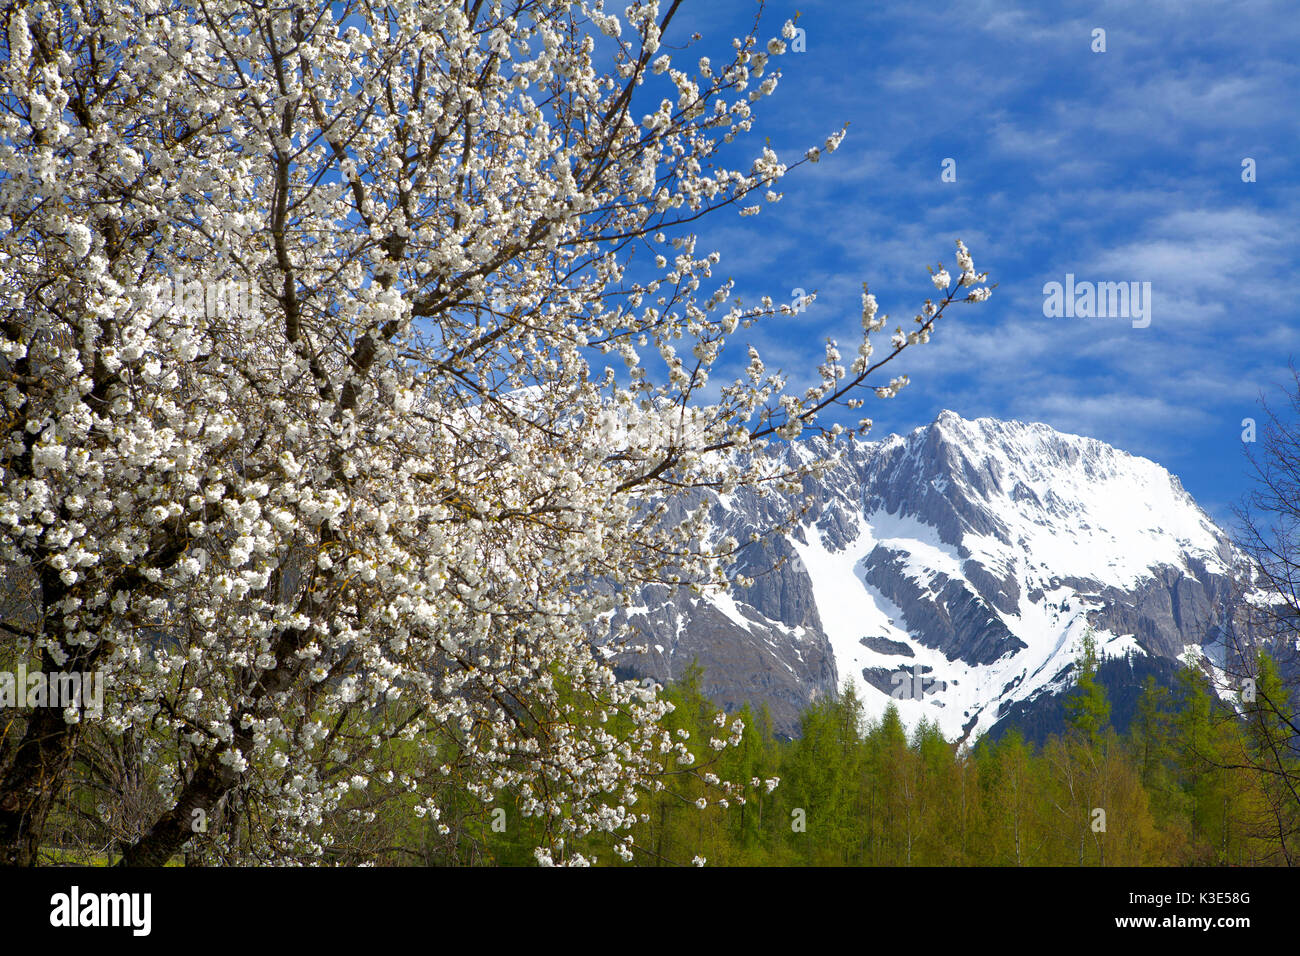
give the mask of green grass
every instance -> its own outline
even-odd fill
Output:
[[[73,850],[59,847],[42,847],[39,853],[38,865],[49,866],[108,867],[116,864],[120,858],[120,854],[110,854],[106,852]],[[179,867],[184,865],[183,856],[177,855],[170,859],[166,865],[168,867]]]

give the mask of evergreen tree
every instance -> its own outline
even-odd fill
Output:
[[[1096,676],[1099,664],[1095,635],[1090,625],[1084,633],[1080,655],[1075,662],[1078,674],[1076,691],[1065,701],[1067,719],[1071,726],[1083,734],[1091,744],[1096,744],[1104,728],[1109,725],[1110,705],[1105,689]]]

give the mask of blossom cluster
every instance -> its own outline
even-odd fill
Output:
[[[828,406],[896,392],[907,379],[867,380],[899,350],[925,340],[953,293],[875,365],[868,335],[884,327],[873,296],[863,294],[863,339],[849,365],[830,342],[817,386],[798,396],[752,352],[744,375],[702,400],[727,341],[779,309],[733,303],[730,281],[708,286],[720,257],[697,252],[689,221],[760,195],[776,202],[775,184],[791,170],[768,148],[741,170],[718,163],[718,146],[752,129],[755,105],[777,87],[782,40],[736,39],[729,62],[686,64],[661,46],[669,15],[653,0],[636,0],[619,16],[595,0],[466,5],[435,0],[335,9],[211,0],[200,17],[176,5],[128,0],[86,14],[81,6],[31,2],[8,13],[5,77],[12,103],[0,120],[0,567],[33,594],[40,626],[21,633],[21,651],[107,674],[106,732],[146,731],[143,758],[157,770],[163,811],[127,841],[130,861],[164,860],[191,838],[180,817],[234,791],[267,822],[259,841],[221,843],[227,861],[317,860],[332,839],[324,821],[385,773],[376,756],[395,737],[411,742],[485,804],[506,790],[547,829],[538,862],[585,863],[573,841],[600,832],[626,855],[638,797],[700,754],[738,741],[738,727],[689,745],[661,728],[668,705],[651,689],[617,679],[590,639],[640,582],[722,587],[735,541],[711,536],[691,490],[794,485],[818,464],[780,465],[761,449],[811,426]],[[160,308],[152,289],[198,270],[249,290],[249,309]],[[440,809],[416,774],[384,778],[436,822]],[[629,236],[654,250],[655,279],[631,278]],[[660,106],[634,120],[626,106],[637,86],[662,90]],[[742,800],[747,784],[714,780],[715,801]],[[959,243],[960,287],[982,282]],[[840,146],[842,131],[800,160],[815,162]]]

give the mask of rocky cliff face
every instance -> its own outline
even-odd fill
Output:
[[[968,739],[989,730],[1004,714],[1023,712],[1030,700],[1064,687],[1083,632],[1091,624],[1105,657],[1146,656],[1171,663],[1192,648],[1214,653],[1217,631],[1232,600],[1230,543],[1173,476],[1154,463],[1088,438],[1059,433],[1042,424],[963,419],[945,411],[929,426],[876,442],[836,443],[840,458],[823,479],[806,481],[802,493],[814,503],[804,522],[787,535],[768,535],[742,552],[736,572],[754,578],[753,586],[700,596],[648,588],[631,616],[652,647],[648,655],[618,655],[616,662],[624,671],[662,681],[678,676],[695,659],[704,669],[704,690],[724,705],[767,702],[778,730],[792,735],[802,706],[853,678],[873,711],[894,698],[907,722],[929,715],[950,737]],[[744,491],[713,502],[717,528],[745,540],[751,531],[767,532],[779,508]],[[802,458],[832,454],[832,447],[817,439],[784,446],[778,454]]]

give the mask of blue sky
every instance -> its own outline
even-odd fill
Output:
[[[768,323],[753,339],[768,362],[810,382],[828,335],[851,345],[860,326],[861,282],[869,282],[883,309],[905,327],[932,289],[924,266],[940,261],[954,271],[953,242],[961,237],[998,287],[989,302],[956,310],[942,322],[931,344],[899,357],[913,384],[893,401],[868,400],[876,438],[927,423],[944,407],[962,414],[1045,422],[1061,430],[1093,436],[1166,465],[1220,521],[1247,487],[1241,421],[1288,378],[1287,360],[1300,357],[1300,324],[1294,299],[1300,183],[1295,160],[1300,142],[1300,27],[1293,3],[1163,2],[1073,4],[805,2],[767,5],[759,37],[773,36],[798,9],[808,51],[781,57],[781,86],[760,108],[748,151],[758,152],[765,136],[787,164],[849,121],[849,134],[837,154],[793,171],[783,182],[784,200],[750,219],[725,211],[696,228],[701,249],[723,253],[719,274],[736,278],[737,293],[751,303],[764,293],[787,302],[796,287],[819,293],[807,312]],[[1043,285],[1071,273],[1079,280],[1151,282],[1151,325],[1139,329],[1123,318],[1045,318]],[[747,0],[687,0],[668,44],[698,30],[704,38],[688,55],[718,54],[751,23],[756,4]],[[957,182],[941,182],[943,159],[956,160]],[[1242,182],[1242,161],[1255,160],[1257,182]],[[1092,51],[1095,28],[1105,29],[1106,52]]]

